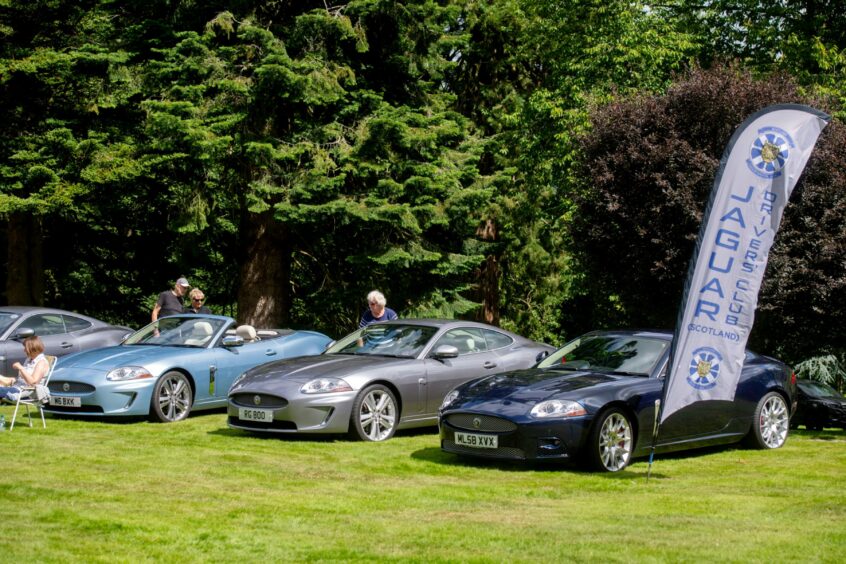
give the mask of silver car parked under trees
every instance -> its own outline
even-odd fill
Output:
[[[230,427],[265,433],[349,433],[352,437],[370,441],[386,441],[399,429],[436,425],[437,411],[446,393],[460,383],[479,376],[530,367],[555,348],[488,325],[469,321],[416,319],[373,324],[352,333],[332,345],[322,355],[289,359],[263,365],[247,372],[235,381],[229,392],[228,423]]]

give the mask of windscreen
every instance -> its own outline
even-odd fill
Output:
[[[572,341],[539,363],[540,368],[559,368],[575,370],[586,370],[647,376],[653,372],[669,346],[670,342],[660,339],[627,335],[601,335],[587,335]]]

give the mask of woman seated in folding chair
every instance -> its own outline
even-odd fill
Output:
[[[0,376],[0,400],[6,400],[12,402],[17,401],[23,388],[37,385],[47,374],[49,370],[49,362],[43,353],[45,349],[42,341],[37,335],[25,338],[23,344],[27,360],[22,364],[16,361],[11,367],[19,372],[17,377],[10,377]]]

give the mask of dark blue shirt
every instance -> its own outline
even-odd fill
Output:
[[[369,309],[365,310],[361,318],[359,329],[373,323],[397,319],[398,317],[395,311],[389,308],[385,307],[382,316],[378,317],[379,318],[374,317]]]

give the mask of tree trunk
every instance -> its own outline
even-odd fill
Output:
[[[44,287],[42,229],[41,217],[26,213],[12,213],[9,218],[7,232],[7,254],[8,266],[6,276],[6,297],[9,305],[25,305],[44,306]]]
[[[291,297],[290,285],[291,265],[291,253],[289,237],[285,226],[274,219],[271,211],[263,214],[248,214],[247,225],[242,229],[245,253],[241,267],[240,285],[238,293],[238,322],[261,328],[285,327],[290,321]]]
[[[483,306],[479,316],[479,320],[493,325],[498,325],[500,316],[499,307],[499,280],[500,274],[498,256],[494,255],[488,255],[477,272],[478,290]],[[489,219],[477,229],[477,234],[483,241],[497,241],[497,227],[495,222]]]

